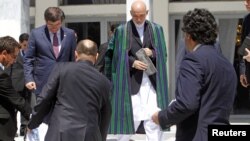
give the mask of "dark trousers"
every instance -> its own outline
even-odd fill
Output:
[[[28,104],[32,107],[30,108],[33,108],[36,102],[36,99],[35,94],[27,90],[21,93],[19,93],[25,100],[25,102],[30,103]],[[24,118],[22,114],[19,116],[21,117],[20,120],[21,125],[20,126],[20,130],[24,130],[26,127],[29,121]]]
[[[16,116],[12,117],[5,119],[1,119],[0,117],[0,141],[12,141],[14,140],[17,129],[16,122]]]

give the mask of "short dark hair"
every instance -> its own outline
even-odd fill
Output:
[[[84,39],[86,40],[82,40],[77,44],[76,51],[78,54],[82,54],[95,56],[96,55],[98,50],[97,45],[95,42],[89,39]]]
[[[27,33],[22,33],[19,37],[19,42],[23,43],[21,42],[25,41],[28,41],[29,38],[29,34]]]
[[[63,21],[65,18],[64,12],[58,7],[48,7],[45,11],[44,15],[45,21],[50,21],[54,22],[59,20]]]
[[[15,52],[15,48],[21,48],[21,47],[17,41],[12,37],[8,36],[3,36],[5,37],[0,37],[0,52],[4,51],[5,49],[7,53],[10,54]]]
[[[184,15],[183,20],[184,26],[183,24],[182,30],[190,35],[193,40],[201,44],[209,44],[213,45],[216,41],[217,35],[217,24],[214,17],[209,11],[205,9],[200,9],[196,8],[192,11],[189,11]]]
[[[116,27],[120,26],[118,25],[120,24],[112,24],[110,27],[110,31],[113,32],[115,31]]]

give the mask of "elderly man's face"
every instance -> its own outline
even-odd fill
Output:
[[[148,11],[131,11],[132,20],[137,24],[139,25],[143,23],[145,20],[148,13]]]

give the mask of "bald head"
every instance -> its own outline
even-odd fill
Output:
[[[136,12],[146,12],[146,5],[143,0],[136,0],[132,3],[131,7],[131,11]]]
[[[79,60],[88,60],[93,62],[94,63],[97,53],[97,44],[91,40],[87,39],[80,41],[77,45],[75,53],[77,62]]]
[[[145,2],[142,0],[136,0],[132,3],[131,7],[131,11],[130,11],[132,18],[133,22],[138,25],[139,25],[143,24],[145,20],[148,13]]]

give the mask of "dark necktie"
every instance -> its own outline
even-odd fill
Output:
[[[54,33],[53,40],[53,47],[54,53],[57,59],[59,52],[59,45],[58,40],[57,33]]]

